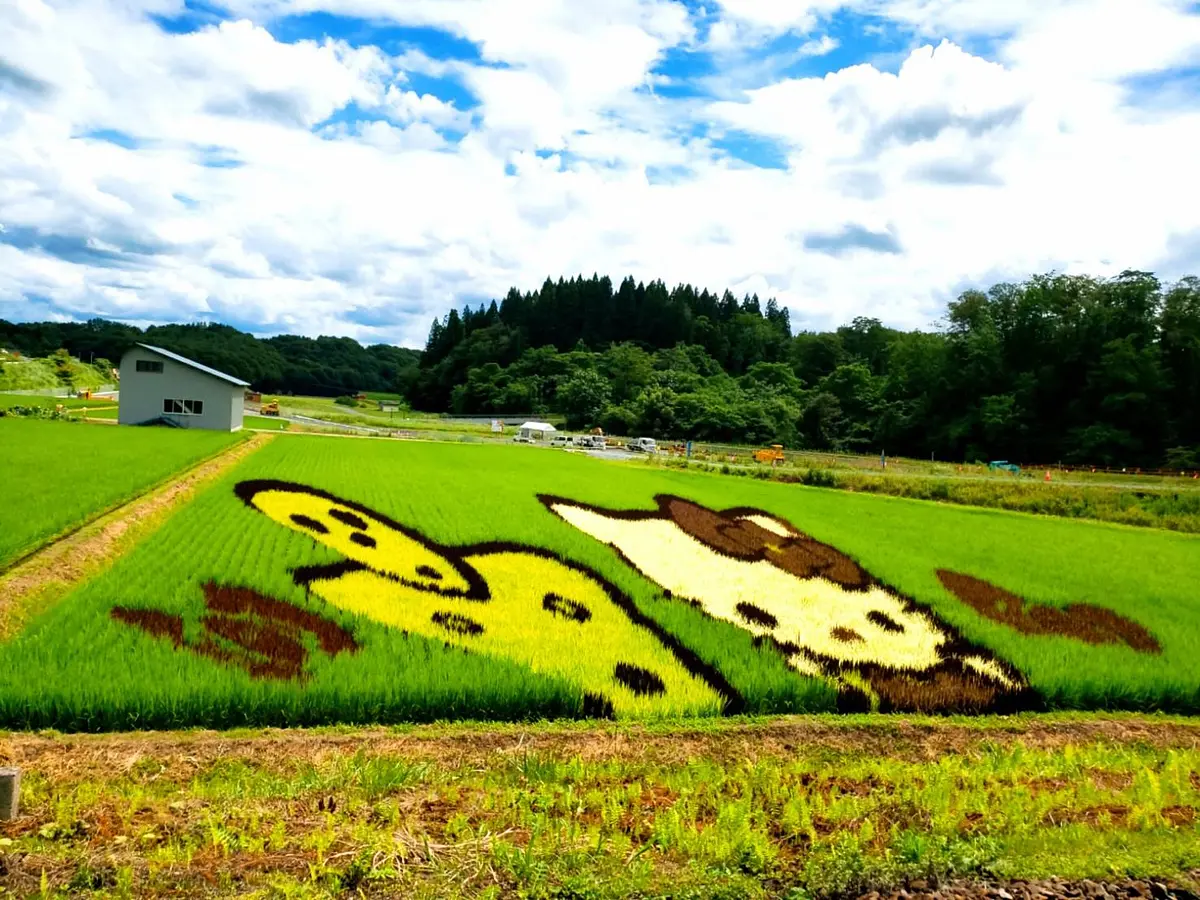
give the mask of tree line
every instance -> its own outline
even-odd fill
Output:
[[[548,280],[535,292],[510,291],[501,303],[453,311],[435,322],[407,394],[416,408],[464,413],[563,412],[572,428],[599,426],[612,433],[752,443],[780,442],[786,446],[954,459],[1192,468],[1200,464],[1200,278],[1165,284],[1149,272],[1127,271],[1112,279],[1050,274],[964,293],[949,305],[944,323],[934,331],[900,331],[863,317],[833,331],[792,333],[787,310],[774,302],[680,285],[670,290],[660,281],[645,285],[626,278],[615,290],[607,277]]]
[[[536,292],[511,291],[499,302],[456,310],[433,322],[424,352],[380,344],[365,347],[350,338],[279,336],[263,340],[224,325],[164,325],[143,329],[98,319],[83,323],[0,323],[0,345],[41,357],[63,348],[86,362],[101,357],[115,361],[136,341],[158,345],[247,380],[262,391],[333,396],[367,390],[398,392],[419,410],[505,416],[562,412],[571,428],[601,427],[611,433],[673,439],[782,444],[791,447],[953,459],[1189,468],[1200,466],[1200,280],[1192,276],[1167,285],[1148,272],[1127,271],[1111,280],[1050,273],[959,295],[935,331],[900,331],[863,317],[830,332],[792,331],[788,311],[772,300],[625,278],[616,288],[608,277],[546,280]]]
[[[257,390],[301,395],[334,396],[360,391],[403,392],[415,372],[420,352],[385,344],[363,346],[351,338],[283,335],[262,339],[222,324],[174,324],[141,328],[101,319],[93,319],[83,323],[13,323],[0,319],[0,346],[12,348],[28,356],[45,357],[62,348],[85,363],[104,359],[117,366],[123,354],[138,342],[168,349],[251,383]]]

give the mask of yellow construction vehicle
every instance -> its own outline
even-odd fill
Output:
[[[264,416],[279,416],[280,414],[279,402],[276,399],[263,404],[260,410],[260,414]]]
[[[774,444],[770,448],[766,448],[755,451],[753,456],[755,461],[761,463],[767,463],[774,466],[785,461],[782,444]]]

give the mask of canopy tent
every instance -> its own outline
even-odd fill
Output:
[[[544,436],[545,434],[557,431],[556,428],[548,423],[531,421],[522,424],[519,429],[519,435],[526,438],[537,439]]]

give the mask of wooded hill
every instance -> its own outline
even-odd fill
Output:
[[[363,390],[396,391],[406,370],[415,373],[419,351],[382,344],[365,347],[349,338],[282,335],[263,340],[223,324],[153,326],[144,329],[97,318],[84,323],[12,323],[0,319],[0,347],[15,349],[27,356],[47,356],[62,347],[84,362],[104,358],[117,365],[124,353],[138,341],[171,350],[252,383],[259,390],[303,395],[334,396]]]
[[[1193,467],[1200,464],[1200,278],[1165,286],[1151,273],[1128,271],[1111,280],[1051,274],[963,294],[949,305],[942,330],[900,332],[864,317],[832,332],[791,334],[788,313],[774,302],[655,282],[645,286],[627,279],[614,291],[608,278],[547,281],[537,293],[510,291],[501,304],[453,312],[433,325],[410,396],[418,408],[470,412],[550,409],[566,413],[573,427],[597,425],[615,433],[756,443],[778,441],[790,447],[854,450],[946,459],[1006,459],[1034,463]]]
[[[774,301],[625,278],[616,288],[608,277],[547,280],[537,292],[510,291],[502,301],[450,313],[433,323],[424,353],[384,345],[362,346],[349,338],[279,336],[264,341],[222,325],[173,325],[139,329],[110,322],[14,324],[0,321],[0,345],[43,356],[63,347],[86,361],[91,355],[116,360],[134,340],[160,345],[244,378],[265,391],[332,396],[359,390],[398,391],[419,410],[510,415],[562,411],[573,429],[598,425],[613,433],[755,443],[952,459],[1192,468],[1200,465],[1200,278],[1165,285],[1150,273],[1129,271],[1111,280],[1052,274],[963,294],[951,303],[939,330],[902,332],[865,317],[830,332],[792,332],[788,312]]]

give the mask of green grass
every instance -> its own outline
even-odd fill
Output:
[[[787,465],[776,468],[745,462],[729,464],[662,457],[645,458],[642,463],[654,466],[825,487],[851,491],[1072,518],[1081,518],[1200,534],[1200,482],[1191,478],[1052,472],[1052,481],[983,474],[976,465],[956,474],[955,467],[941,464],[934,471],[905,473],[905,469],[891,465],[887,473],[846,465],[827,466],[831,460],[797,455]]]
[[[28,395],[5,393],[0,393],[0,409],[6,409],[18,406],[33,406],[53,408],[60,405],[69,410],[113,406],[115,401],[105,398],[98,398],[86,399],[79,397],[51,397],[36,395]]]
[[[266,429],[275,431],[288,430],[291,424],[277,417],[246,414],[243,418],[243,427],[254,429]]]
[[[115,405],[98,407],[94,406],[85,407],[80,413],[81,416],[89,419],[102,419],[116,421],[119,416],[119,407]]]
[[[70,381],[64,382],[59,376],[59,369],[56,361],[46,358],[25,358],[18,360],[7,358],[0,361],[0,390],[29,390],[55,388],[67,386],[96,388],[114,381],[111,373],[72,357],[67,364],[66,371]]]
[[[229,741],[214,755],[211,744],[164,746],[123,740],[111,748],[76,747],[75,766],[57,766],[58,747],[44,745],[37,759],[56,768],[53,778],[31,769],[22,783],[23,826],[7,844],[7,887],[17,895],[64,896],[94,885],[144,897],[188,895],[326,897],[353,894],[417,897],[553,897],[830,898],[893,891],[920,879],[1185,879],[1200,866],[1200,753],[1194,748],[1072,739],[1037,747],[1016,733],[1001,740],[970,739],[949,753],[920,754],[901,742],[867,756],[851,743],[758,743],[751,729],[727,735],[736,750],[688,733],[667,734],[643,753],[644,736],[614,728],[580,754],[568,740],[547,749],[518,750],[514,739],[490,745],[420,736],[390,753],[377,734],[341,747],[286,734],[283,753],[267,741],[245,748]],[[863,733],[878,748],[893,725],[876,720]],[[672,738],[693,743],[695,755],[674,754]],[[99,761],[114,758],[130,761],[116,769]],[[530,741],[549,736],[534,729]]]
[[[222,433],[157,429],[90,427],[80,424],[4,418],[0,420],[0,469],[4,474],[3,500],[0,504],[0,569],[53,538],[134,496],[177,471],[230,445],[237,437]]]
[[[539,491],[615,508],[650,508],[656,492],[678,493],[716,509],[747,505],[767,510],[857,558],[874,575],[931,607],[947,622],[1023,671],[1045,707],[1200,711],[1200,618],[1194,580],[1200,568],[1200,539],[1190,536],[622,465],[527,448],[337,440],[297,436],[273,442],[225,476],[104,574],[75,592],[0,650],[0,721],[16,726],[96,730],[155,727],[426,721],[453,719],[520,720],[583,714],[582,690],[567,679],[538,675],[515,663],[470,653],[338,608],[294,584],[290,569],[342,559],[344,555],[247,507],[232,493],[236,481],[269,477],[299,482],[359,503],[450,546],[502,539],[549,550],[594,569],[631,597],[639,609],[720,673],[745,697],[750,713],[831,710],[835,694],[826,682],[795,674],[777,652],[756,646],[750,634],[663,594],[606,547],[547,512],[534,497]],[[114,604],[182,614],[189,641],[199,639],[204,600],[200,586],[209,579],[250,588],[337,621],[362,645],[357,653],[309,654],[307,683],[253,680],[241,669],[183,651],[109,617]],[[944,590],[934,574],[939,567],[970,573],[1043,604],[1089,603],[1108,607],[1144,625],[1162,644],[1161,655],[1139,654],[1124,646],[1094,646],[1064,637],[1027,636],[982,617]],[[397,594],[398,604],[423,600]]]
[[[288,413],[294,413],[341,424],[354,424],[408,431],[425,432],[435,431],[455,435],[491,436],[490,425],[484,424],[447,422],[443,417],[432,414],[417,412],[404,408],[394,413],[380,411],[377,402],[377,398],[392,399],[382,395],[368,395],[371,399],[356,407],[350,407],[335,403],[333,398],[296,396],[278,398],[282,409]]]

